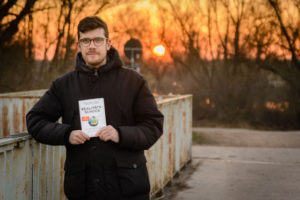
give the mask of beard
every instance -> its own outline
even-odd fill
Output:
[[[94,52],[88,52],[87,55],[84,56],[84,59],[87,65],[92,67],[96,67],[97,68],[105,64],[106,64],[106,55],[102,55],[98,53]]]

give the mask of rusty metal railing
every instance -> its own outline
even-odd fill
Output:
[[[65,146],[51,146],[38,143],[27,134],[19,134],[26,131],[25,121],[24,119],[27,112],[45,91],[30,91],[32,92],[14,93],[4,95],[0,95],[0,107],[2,111],[0,114],[2,117],[0,121],[1,125],[2,136],[9,136],[0,139],[0,200],[21,199],[32,199],[36,200],[45,199],[55,200],[60,199],[66,199],[63,190],[63,181],[65,153]],[[147,164],[151,186],[151,196],[164,189],[163,188],[183,166],[191,160],[192,128],[192,95],[179,95],[176,96],[160,98],[158,102],[158,107],[165,117],[163,135],[154,146],[145,152],[148,161]],[[12,123],[19,123],[16,125],[10,123]]]

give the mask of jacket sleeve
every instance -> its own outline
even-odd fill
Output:
[[[158,109],[154,98],[145,80],[143,82],[135,99],[133,107],[133,113],[136,124],[135,126],[122,126],[118,127],[118,131],[120,136],[120,146],[128,149],[141,150],[145,150],[150,148],[159,138],[163,132],[163,120],[164,118],[162,114]]]
[[[53,82],[50,88],[26,115],[27,128],[29,133],[39,142],[46,144],[55,145],[63,145],[68,143],[68,138],[70,134],[71,130],[71,126],[70,125],[58,123],[57,120],[61,117],[62,113],[62,107],[57,95],[56,90],[55,82]]]

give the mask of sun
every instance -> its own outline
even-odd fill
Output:
[[[165,47],[162,45],[158,45],[153,48],[153,53],[158,56],[164,56],[165,52]]]

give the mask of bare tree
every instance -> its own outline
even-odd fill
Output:
[[[287,45],[287,47],[291,55],[294,66],[300,71],[299,55],[297,55],[296,42],[298,40],[299,36],[299,29],[300,17],[296,23],[296,26],[292,27],[293,26],[289,26],[290,31],[288,31],[288,29],[287,25],[284,24],[282,17],[282,12],[280,8],[280,4],[278,0],[268,0],[269,3],[273,9],[279,24],[282,34],[284,37],[286,41]],[[294,1],[295,5],[296,6],[297,6],[299,12],[299,1]]]
[[[215,18],[212,18],[216,26],[216,30],[218,37],[219,40],[221,44],[220,45],[223,49],[223,57],[225,60],[229,59],[229,51],[228,49],[229,37],[230,17],[230,16],[227,9],[225,21],[223,17],[223,20],[221,20],[226,22],[226,26],[224,35],[223,37],[220,31],[219,18],[220,10],[219,12],[218,0],[209,0],[208,3],[209,8],[211,7],[213,11],[214,17]],[[218,49],[218,58],[220,58],[220,53]],[[212,31],[212,27],[210,27],[209,30]]]
[[[170,54],[175,63],[180,64],[190,75],[197,85],[201,84],[201,79],[198,75],[202,76],[209,77],[210,75],[208,67],[204,62],[208,54],[209,50],[209,44],[206,42],[207,38],[202,32],[200,28],[202,26],[206,26],[205,21],[201,25],[199,18],[206,18],[204,11],[200,5],[200,1],[196,0],[194,1],[190,1],[184,5],[184,2],[175,2],[170,0],[166,0],[156,4],[162,12],[160,12],[164,19],[166,19],[166,11],[169,10],[168,16],[173,16],[169,19],[173,26],[176,24],[176,29],[181,31],[170,38],[165,33],[164,28],[161,35],[164,36],[162,39],[167,46],[170,52]],[[184,48],[178,48],[178,46],[182,46]]]
[[[12,40],[14,35],[18,32],[19,28],[18,26],[21,21],[29,14],[31,13],[35,3],[36,3],[36,0],[26,0],[25,4],[22,8],[20,12],[11,12],[11,9],[15,6],[16,6],[18,1],[16,0],[10,0],[12,1],[8,1],[5,3],[2,1],[0,5],[0,47],[2,48],[6,45],[10,43]],[[11,16],[12,20],[7,19]]]
[[[33,61],[33,50],[32,35],[33,21],[32,14],[35,12],[33,8],[36,2],[35,0],[27,0],[22,2],[15,0],[10,1],[1,1],[0,4],[0,61],[1,59],[0,74],[1,77],[0,82],[0,91],[13,91],[22,89],[23,84],[22,83],[25,79],[25,82],[28,78],[26,71],[28,67]],[[15,39],[17,35],[19,38]],[[20,70],[24,70],[23,72]]]
[[[281,31],[279,36],[281,43],[278,44],[278,48],[283,50],[287,50],[291,58],[291,62],[289,65],[288,57],[285,63],[273,57],[269,57],[268,63],[258,63],[262,68],[270,71],[278,75],[290,85],[294,92],[295,98],[298,102],[300,97],[300,85],[299,81],[300,73],[300,65],[299,61],[300,51],[299,29],[300,19],[299,1],[296,0],[292,1],[293,5],[296,7],[298,12],[296,16],[298,16],[295,21],[283,20],[283,11],[281,8],[281,2],[277,0],[267,0],[274,13],[274,16],[278,23],[277,24],[279,30]],[[300,113],[300,108],[298,108],[298,109]]]

